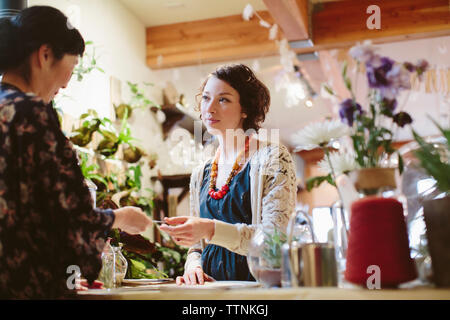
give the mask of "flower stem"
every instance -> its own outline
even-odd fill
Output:
[[[329,151],[327,147],[325,146],[326,147],[322,147],[330,167],[331,174],[335,184],[337,192],[341,202],[342,206],[343,206],[344,203],[342,195],[337,183],[335,170],[332,164]],[[347,224],[344,213],[343,215],[342,213],[343,224],[345,226],[347,225],[346,222]],[[341,211],[342,212],[343,214],[343,211]]]
[[[324,152],[330,167],[331,174],[334,182],[336,186],[337,192],[338,190],[338,194],[341,200],[343,199],[339,189],[337,186],[336,175],[334,168],[332,164],[329,151],[327,147],[325,146],[326,147],[322,147],[322,148]]]

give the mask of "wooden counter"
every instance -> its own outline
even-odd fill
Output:
[[[212,286],[206,287],[188,288],[178,287],[174,284],[165,284],[161,285],[134,287],[129,287],[107,290],[90,290],[78,293],[78,296],[82,299],[109,299],[132,300],[450,300],[450,288],[436,288],[424,286],[412,286],[408,288],[371,290],[356,287],[350,288],[325,287],[319,288],[306,287],[298,288],[277,288],[267,289],[259,287],[246,287],[244,286],[235,288],[217,287]],[[226,283],[218,281],[218,285]]]

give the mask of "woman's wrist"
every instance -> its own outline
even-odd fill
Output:
[[[215,232],[215,221],[212,219],[205,219],[206,227],[206,238],[209,242],[213,237]]]
[[[121,222],[121,216],[120,211],[116,210],[113,210],[113,213],[115,217],[113,224],[111,228],[114,229],[120,228]]]

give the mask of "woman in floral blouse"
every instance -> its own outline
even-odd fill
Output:
[[[0,298],[62,298],[68,293],[71,266],[78,266],[83,276],[91,284],[97,277],[101,267],[101,253],[104,247],[106,235],[111,228],[119,228],[129,233],[141,233],[151,224],[151,220],[139,208],[127,207],[113,211],[94,209],[92,200],[71,144],[61,131],[57,115],[51,103],[60,88],[65,88],[84,49],[84,40],[78,31],[70,25],[66,16],[54,7],[36,6],[24,10],[12,18],[0,19],[0,72],[3,76],[0,85]]]

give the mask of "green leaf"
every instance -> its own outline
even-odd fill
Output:
[[[342,76],[344,79],[347,78],[347,69],[348,65],[347,61],[344,61],[342,69]]]
[[[348,90],[351,91],[352,91],[352,84],[350,79],[348,78],[345,79],[345,84]]]
[[[334,186],[335,186],[335,184],[332,178],[331,174],[330,174],[326,176],[318,176],[310,178],[306,181],[306,187],[307,191],[311,191],[312,189],[320,186],[323,182],[327,182]]]
[[[441,151],[431,143],[428,143],[413,130],[412,131],[415,140],[419,143],[420,149],[416,150],[415,153],[425,171],[435,179],[438,187],[441,191],[446,192],[450,192],[450,165],[447,160],[444,162],[441,158]]]
[[[398,153],[398,163],[399,173],[402,174],[404,170],[404,162],[402,157],[398,151],[397,155]]]
[[[334,96],[335,95],[334,91],[326,84],[323,84],[323,87],[329,94]]]
[[[447,144],[450,146],[450,129],[443,129],[432,117],[428,115],[428,117],[435,125],[441,132],[446,139],[447,140]]]

